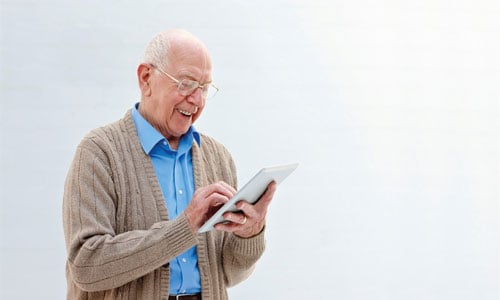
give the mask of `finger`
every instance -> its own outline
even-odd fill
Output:
[[[236,194],[237,191],[236,190],[234,187],[223,181],[221,181],[217,182],[229,190],[233,195]]]
[[[238,213],[226,212],[223,216],[225,220],[229,221],[236,224],[243,225],[246,223],[247,223],[248,219],[246,215],[243,213]]]
[[[231,222],[227,222],[229,223],[219,223],[213,226],[217,230],[228,232],[234,232],[241,228],[242,225]]]
[[[205,198],[207,198],[212,194],[217,193],[225,196],[229,198],[231,198],[235,193],[234,188],[231,187],[231,186],[224,182],[220,181],[221,182],[214,183],[205,187],[202,188],[205,195]]]
[[[244,200],[237,202],[236,205],[235,205],[237,209],[241,211],[247,216],[251,218],[258,218],[261,212],[260,210],[253,205],[248,202]]]
[[[231,222],[225,222],[219,223],[214,226],[215,229],[228,232],[235,232],[244,230],[249,222],[247,218],[246,222],[244,217],[241,222],[241,223],[234,222],[230,221]],[[244,224],[240,224],[244,222],[246,223]]]
[[[236,207],[240,210],[244,211],[246,215],[254,216],[256,209],[258,212],[262,212],[266,211],[273,197],[276,190],[277,185],[273,180],[268,186],[265,192],[264,193],[254,205],[253,203],[253,205],[246,201],[239,201],[236,205]]]
[[[230,198],[227,196],[226,195],[215,192],[211,194],[205,199],[210,203],[210,205],[215,207],[218,206],[222,205],[228,202]]]
[[[272,199],[277,188],[277,183],[273,181],[268,186],[265,192],[260,198],[258,202],[256,204],[256,208],[258,209],[263,208],[267,208],[269,205]]]

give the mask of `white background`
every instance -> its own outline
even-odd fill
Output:
[[[224,143],[235,156],[241,184],[263,165],[297,161],[301,166],[282,184],[270,209],[267,234],[268,248],[251,279],[230,290],[231,299],[431,299],[500,299],[499,159],[500,5],[497,0],[433,0],[227,1],[121,1],[5,0],[1,2],[1,72],[0,117],[1,123],[0,299],[64,299],[66,286],[64,274],[65,252],[62,228],[62,193],[65,176],[77,144],[87,131],[120,118],[140,97],[134,73],[147,41],[160,30],[176,27],[187,28],[206,43],[212,55],[215,80],[222,92],[208,104],[196,127]]]

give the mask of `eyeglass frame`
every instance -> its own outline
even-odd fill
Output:
[[[163,70],[159,67],[153,64],[150,64],[153,68],[159,71],[163,74],[165,75],[177,84],[177,89],[180,94],[184,96],[187,96],[192,95],[199,87],[202,91],[202,95],[204,99],[208,99],[212,98],[219,92],[219,88],[212,83],[206,83],[202,85],[199,81],[188,79],[184,79],[180,80],[169,74]],[[191,81],[189,82],[194,82],[198,85],[189,93],[184,95],[180,88],[181,84],[183,80]],[[208,87],[205,94],[204,90],[203,90],[205,86],[209,87],[212,86],[215,90],[215,91],[211,97],[208,97]]]

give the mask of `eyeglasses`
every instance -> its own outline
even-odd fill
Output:
[[[186,79],[179,80],[164,71],[156,66],[151,64],[151,66],[159,71],[168,77],[177,84],[177,89],[179,93],[183,96],[188,96],[192,94],[199,88],[202,90],[202,95],[204,99],[209,99],[214,97],[219,90],[216,86],[210,83],[207,83],[203,85],[198,82],[194,80]]]

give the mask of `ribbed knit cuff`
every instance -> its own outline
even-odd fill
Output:
[[[253,237],[249,238],[242,238],[237,236],[233,234],[231,239],[228,244],[232,247],[233,251],[249,257],[258,256],[262,255],[265,248],[265,230],[263,229],[259,234]]]
[[[169,242],[174,245],[179,245],[177,246],[183,248],[185,247],[189,248],[196,244],[197,240],[196,241],[196,236],[192,231],[185,213],[183,213],[173,220],[168,222],[169,224],[169,229],[165,233],[165,235],[170,237]],[[174,232],[176,234],[170,234]]]

